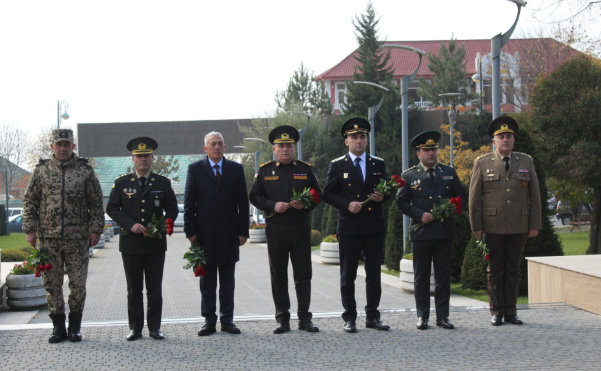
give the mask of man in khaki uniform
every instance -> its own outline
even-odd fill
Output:
[[[28,242],[42,253],[50,257],[49,262],[53,268],[42,273],[50,315],[54,328],[52,335],[49,339],[49,343],[58,343],[68,338],[72,342],[82,341],[80,329],[86,294],[86,285],[89,257],[89,247],[97,244],[104,227],[104,217],[102,193],[98,179],[88,160],[74,155],[73,131],[69,129],[54,129],[52,132],[53,142],[51,146],[53,154],[50,160],[41,160],[34,170],[24,196],[23,219],[23,227]],[[65,328],[66,315],[63,295],[64,265],[69,278],[69,329]]]
[[[486,244],[490,251],[489,266],[487,270],[489,298],[490,299],[491,325],[496,326],[501,325],[503,317],[506,322],[519,325],[523,323],[517,315],[516,305],[520,272],[520,264],[527,238],[537,236],[541,226],[541,199],[538,181],[532,158],[526,154],[512,151],[515,141],[515,135],[519,128],[517,122],[509,116],[501,116],[492,121],[487,132],[493,139],[496,151],[479,157],[475,160],[470,183],[469,208],[472,231],[479,241],[486,234]]]

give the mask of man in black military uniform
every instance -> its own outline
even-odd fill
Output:
[[[357,313],[355,295],[355,282],[361,251],[365,252],[363,256],[366,277],[366,327],[381,330],[389,330],[389,326],[382,323],[378,309],[381,296],[381,269],[385,231],[385,222],[381,207],[386,197],[373,189],[380,183],[380,179],[386,179],[386,171],[383,159],[365,153],[371,126],[365,118],[355,117],[346,121],[341,127],[341,133],[349,149],[349,153],[332,161],[330,165],[323,197],[325,201],[339,210],[338,217],[337,235],[340,251],[340,280],[342,303],[345,310],[342,316],[345,322],[344,330],[348,333],[356,332],[356,321]],[[369,197],[369,202],[362,204]]]
[[[274,128],[269,135],[269,140],[273,145],[276,160],[263,164],[256,175],[249,197],[252,204],[266,214],[266,232],[271,277],[272,293],[276,309],[277,326],[273,332],[279,334],[290,331],[290,304],[287,272],[289,256],[292,264],[298,307],[299,329],[314,333],[320,330],[311,323],[312,314],[309,310],[311,294],[311,280],[312,276],[310,210],[317,206],[316,202],[311,202],[311,208],[307,208],[297,201],[290,201],[293,195],[293,190],[300,193],[306,187],[312,188],[319,193],[321,193],[317,180],[309,164],[299,160],[294,160],[295,144],[299,139],[298,129],[285,125]]]
[[[403,172],[402,177],[406,181],[406,186],[400,189],[397,195],[396,206],[401,212],[410,217],[412,226],[419,223],[424,223],[424,225],[410,232],[410,239],[412,244],[413,264],[415,274],[414,285],[418,320],[417,329],[427,329],[430,307],[430,288],[431,263],[433,260],[435,276],[435,302],[437,319],[436,325],[446,329],[453,329],[454,325],[449,321],[450,273],[455,225],[453,218],[447,218],[441,223],[433,217],[432,213],[435,206],[442,200],[461,197],[463,207],[467,207],[467,200],[459,178],[454,168],[437,163],[438,153],[438,145],[441,135],[439,131],[426,131],[416,136],[411,142],[411,146],[417,149],[417,155],[421,163]]]
[[[134,172],[117,178],[111,192],[106,211],[109,216],[120,225],[121,231],[127,233],[120,236],[119,249],[122,255],[128,290],[128,312],[130,331],[126,340],[131,341],[142,337],[142,331],[144,324],[143,291],[145,277],[147,296],[147,323],[149,330],[149,336],[160,341],[165,337],[160,329],[162,309],[162,286],[163,270],[167,246],[166,235],[161,238],[145,238],[146,228],[154,214],[158,220],[165,215],[165,219],[176,219],[178,212],[177,201],[169,179],[151,172],[154,157],[153,152],[159,147],[156,141],[148,137],[138,137],[129,141],[126,148],[133,153]]]

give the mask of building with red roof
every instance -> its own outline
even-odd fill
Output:
[[[536,82],[536,77],[555,68],[568,58],[578,53],[573,48],[550,38],[538,39],[510,39],[502,50],[501,63],[502,95],[502,111],[513,112],[526,108],[528,101],[528,90]],[[466,72],[464,87],[469,92],[484,93],[482,97],[484,109],[491,111],[491,76],[492,72],[491,41],[487,40],[457,40],[458,46],[463,46],[466,50],[464,62]],[[347,90],[346,84],[353,80],[353,74],[358,63],[355,57],[358,53],[357,49],[340,62],[331,68],[317,76],[316,79],[323,82],[334,106],[335,113],[343,113]],[[418,66],[419,58],[415,52],[402,49],[390,48],[391,57],[389,64],[393,69],[393,82],[400,86],[400,79],[404,76],[412,74]],[[409,88],[409,99],[423,109],[434,109],[429,102],[423,100],[418,94],[420,77],[431,83],[433,73],[429,70],[427,56],[424,57],[416,78]],[[438,54],[441,44],[448,46],[449,40],[438,40],[434,41],[386,41],[383,45],[404,45],[423,50],[429,54]],[[484,78],[481,84],[472,81],[472,76],[478,72],[480,60]],[[473,102],[473,106],[479,106],[480,102]]]

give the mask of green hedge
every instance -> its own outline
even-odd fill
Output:
[[[15,248],[13,249],[3,249],[1,255],[1,261],[4,262],[21,262],[29,257],[30,253],[28,252],[23,251],[23,249]],[[27,248],[28,250],[31,248]]]
[[[311,215],[311,226],[312,230],[322,231],[322,219],[324,214],[324,210],[326,206],[326,203],[322,200],[316,208],[312,210]]]
[[[312,230],[311,233],[311,246],[313,246],[320,245],[323,239],[323,237],[320,231],[316,230]]]
[[[393,204],[388,211],[388,224],[385,242],[385,246],[384,263],[389,270],[400,270],[400,261],[403,255],[403,215]]]
[[[481,248],[477,246],[477,241],[475,237],[472,237],[469,242],[465,250],[465,254],[462,269],[460,281],[462,288],[476,290],[487,290],[487,281],[486,272],[488,265],[487,261],[483,259],[484,254]]]

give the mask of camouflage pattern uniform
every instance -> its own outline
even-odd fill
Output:
[[[52,270],[43,272],[44,283],[50,314],[65,314],[62,285],[64,273],[63,264],[67,267],[70,292],[68,304],[71,312],[82,312],[85,304],[87,274],[89,258],[88,254],[90,233],[102,234],[104,225],[103,199],[99,181],[93,169],[85,158],[79,158],[73,155],[71,159],[64,162],[57,160],[54,156],[49,160],[41,160],[34,170],[24,196],[23,217],[23,229],[25,233],[36,232],[39,239],[36,248],[51,257],[49,263],[53,266]],[[53,130],[56,140],[66,139],[72,141],[72,130]]]

